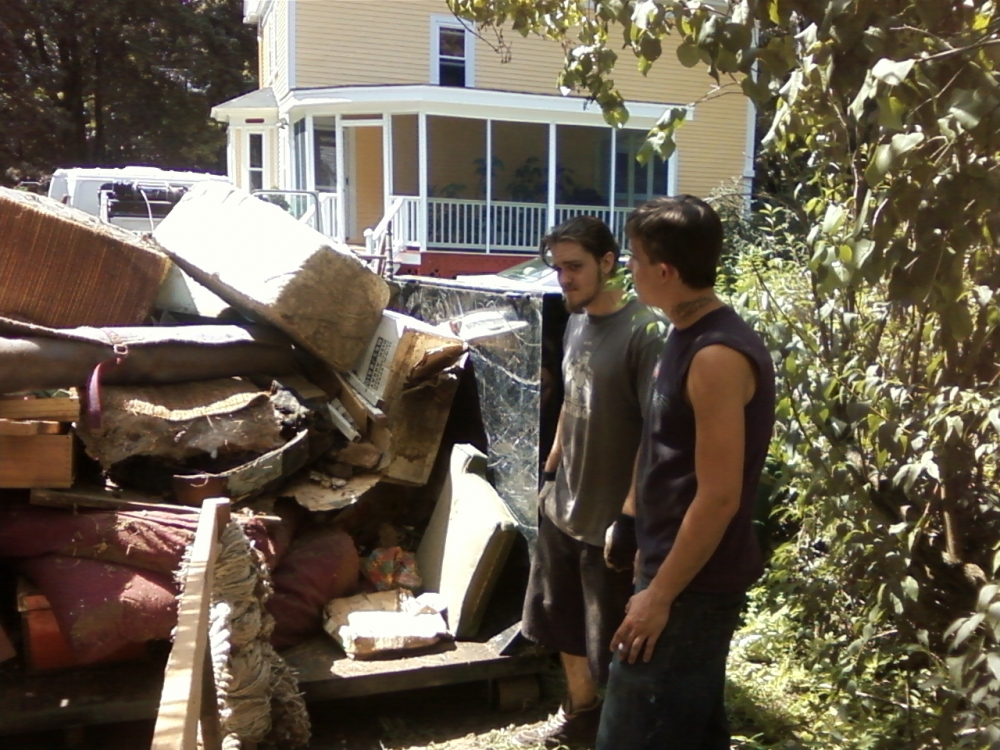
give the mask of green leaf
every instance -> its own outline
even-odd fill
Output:
[[[991,672],[996,680],[1000,680],[1000,654],[993,651],[989,651],[986,656],[987,664]]]
[[[891,147],[895,157],[904,155],[921,144],[924,140],[924,134],[920,132],[913,132],[911,133],[901,133],[893,136],[891,140]]]
[[[887,58],[882,58],[873,67],[871,71],[874,77],[890,86],[896,86],[901,84],[907,77],[910,73],[916,61],[912,60],[894,61]]]
[[[898,97],[886,95],[875,97],[878,104],[878,119],[879,125],[888,130],[903,130],[904,126],[902,118],[907,109],[905,105]]]
[[[902,586],[904,594],[911,600],[916,601],[919,596],[919,584],[912,576],[906,576],[903,581]]]
[[[690,68],[700,65],[701,61],[699,50],[697,46],[687,42],[685,42],[678,46],[676,52],[678,59],[683,66]]]
[[[952,644],[953,649],[961,646],[983,622],[985,618],[985,614],[979,613],[971,616],[957,629]]]

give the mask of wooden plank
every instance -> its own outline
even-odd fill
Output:
[[[57,673],[31,673],[23,670],[7,669],[0,671],[0,735],[56,730],[72,726],[106,724],[155,718],[163,675],[163,659],[149,661],[127,662],[61,670]],[[20,743],[0,740],[7,747],[18,747]]]
[[[20,437],[0,435],[0,488],[67,488],[72,486],[74,475],[74,434],[61,435],[39,435]]]
[[[184,582],[184,590],[178,602],[178,620],[174,642],[164,674],[164,682],[151,750],[197,750],[198,728],[203,706],[204,673],[208,643],[209,610],[215,561],[218,553],[218,535],[228,521],[229,501],[224,498],[209,498],[203,502]]]
[[[33,489],[30,494],[30,504],[39,506],[69,508],[81,507],[111,510],[158,510],[189,513],[199,512],[197,508],[187,506],[156,502],[155,498],[141,493],[127,490],[113,490],[97,487],[75,486],[69,489],[51,489],[45,488]]]
[[[551,664],[551,653],[533,647],[518,656],[501,656],[488,643],[458,642],[446,644],[419,655],[385,660],[366,661],[348,659],[331,638],[314,638],[281,654],[299,675],[300,687],[307,702],[363,696],[541,672]]]
[[[0,399],[0,418],[7,419],[30,419],[64,421],[70,422],[77,421],[80,415],[80,405],[78,396],[74,395],[70,397],[23,399],[14,398],[6,399]]]
[[[53,421],[16,421],[0,418],[0,435],[17,436],[26,436],[46,434],[59,434],[64,431],[63,423]]]

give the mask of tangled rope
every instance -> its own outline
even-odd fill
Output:
[[[217,690],[224,750],[239,750],[243,743],[268,743],[278,748],[294,749],[307,746],[310,738],[310,723],[294,674],[270,645],[269,638],[274,626],[273,618],[262,607],[272,591],[269,573],[260,553],[252,547],[240,524],[234,521],[224,530],[214,573],[213,596],[210,617],[210,646]]]

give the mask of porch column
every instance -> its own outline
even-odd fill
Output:
[[[549,123],[548,154],[548,191],[547,224],[546,233],[555,225],[556,221],[555,205],[556,195],[556,164],[557,160],[556,148],[557,144],[556,127],[556,123]]]
[[[428,199],[428,169],[427,116],[425,112],[420,112],[418,116],[418,149],[419,171],[419,227],[418,231],[421,251],[427,251],[428,231],[427,221],[429,208]]]
[[[486,176],[485,199],[486,203],[485,224],[485,243],[486,253],[491,252],[492,218],[492,162],[493,158],[492,149],[492,119],[486,119]]]
[[[316,190],[315,159],[315,152],[314,119],[311,114],[306,117],[307,138],[306,141],[306,150],[307,154],[306,163],[306,185],[308,190]]]
[[[394,191],[393,180],[393,163],[392,118],[390,114],[382,113],[383,125],[382,129],[383,141],[383,175],[384,197],[384,210],[383,215],[387,214],[392,202],[392,196]]]
[[[608,224],[611,229],[613,235],[617,238],[617,229],[616,225],[617,219],[615,211],[616,169],[616,150],[617,128],[612,127],[611,130],[609,164],[609,217]]]
[[[345,144],[344,131],[341,116],[336,113],[335,118],[336,166],[336,187],[337,191],[335,208],[337,225],[335,237],[342,242],[346,242],[346,210],[347,192],[345,168]]]

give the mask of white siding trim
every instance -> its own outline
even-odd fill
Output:
[[[679,148],[675,148],[667,163],[668,176],[667,179],[667,191],[668,195],[673,196],[677,194],[678,190]]]
[[[300,90],[292,92],[281,100],[279,110],[281,114],[290,115],[301,109],[317,116],[339,114],[370,114],[373,110],[391,114],[414,114],[422,112],[437,115],[521,122],[535,122],[580,125],[607,126],[600,109],[582,98],[427,85],[406,85],[402,86],[358,86]],[[628,103],[630,113],[629,128],[651,129],[663,115],[665,104]],[[665,105],[686,108],[688,122],[694,121],[695,109],[692,105]]]
[[[314,125],[314,117],[310,114],[306,119],[306,189],[316,191],[315,172],[315,148]]]
[[[426,207],[428,198],[428,149],[427,126],[427,113],[421,112],[418,116],[418,137],[419,189],[420,207]],[[420,251],[426,251],[428,242],[427,212],[425,208],[419,212],[419,231]]]
[[[555,123],[549,123],[548,132],[548,166],[547,173],[548,177],[547,192],[547,224],[546,233],[555,225],[556,185],[557,163],[557,136]]]
[[[393,163],[392,118],[389,116],[384,116],[382,126],[383,168],[383,186],[384,200],[383,217],[388,211],[392,202],[392,195],[394,191],[393,180]]]
[[[346,227],[346,185],[345,162],[345,135],[341,117],[337,115],[335,119],[336,158],[337,172],[337,219],[338,225],[336,238],[343,242],[347,240]]]
[[[286,10],[286,32],[287,36],[286,43],[286,67],[287,87],[291,90],[296,88],[296,62],[297,58],[296,41],[296,2],[289,0],[283,4]]]

